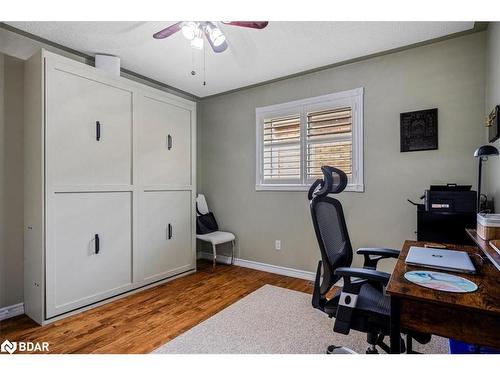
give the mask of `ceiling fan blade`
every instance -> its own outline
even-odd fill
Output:
[[[153,37],[156,39],[163,39],[168,37],[177,32],[181,29],[181,26],[182,22],[178,22],[154,34]]]
[[[226,41],[225,41],[221,44],[219,46],[215,46],[212,41],[206,29],[204,29],[204,33],[207,40],[211,47],[215,53],[220,53],[226,50],[228,46]]]
[[[257,29],[261,29],[265,28],[268,24],[270,22],[266,21],[222,21],[223,24],[241,27],[244,27]]]

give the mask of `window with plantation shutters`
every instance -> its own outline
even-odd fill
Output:
[[[306,179],[311,180],[322,177],[321,166],[326,165],[335,167],[344,171],[351,180],[352,176],[352,109],[349,107],[345,107],[307,113],[307,124],[306,143],[307,147],[306,164]]]
[[[363,88],[357,89],[265,107],[256,108],[257,143],[256,182],[256,190],[307,190],[313,181],[322,177],[321,166],[327,165],[341,169],[347,174],[349,181],[346,191],[364,191],[363,178]]]

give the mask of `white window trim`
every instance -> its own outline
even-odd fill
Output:
[[[263,143],[263,122],[265,118],[270,118],[286,116],[295,113],[301,115],[301,138],[302,148],[306,147],[304,133],[306,117],[307,108],[324,106],[328,107],[330,103],[345,100],[349,101],[352,109],[352,160],[353,176],[352,181],[347,186],[345,190],[353,192],[364,192],[363,143],[363,103],[364,87],[354,89],[285,103],[256,108],[256,191],[307,191],[311,185],[311,181],[304,181],[305,177],[301,176],[303,183],[299,184],[275,184],[263,183],[262,159]]]

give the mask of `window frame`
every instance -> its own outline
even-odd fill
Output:
[[[255,190],[260,191],[307,191],[314,180],[307,180],[305,167],[307,142],[306,134],[307,128],[307,112],[350,106],[352,113],[352,178],[345,190],[353,192],[364,192],[363,149],[363,105],[364,87],[358,88],[279,104],[256,108],[256,178]],[[300,164],[300,183],[263,183],[263,150],[264,146],[263,137],[264,119],[283,117],[292,115],[300,115],[300,131],[301,135],[300,142],[301,153]]]

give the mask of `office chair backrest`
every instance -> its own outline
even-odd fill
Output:
[[[196,200],[197,207],[198,211],[202,214],[206,214],[209,213],[208,205],[205,196],[202,194],[198,194]]]
[[[352,259],[352,249],[341,203],[336,199],[327,194],[337,194],[343,191],[347,185],[348,180],[346,175],[342,170],[324,165],[321,169],[325,178],[316,180],[311,187],[308,193],[313,224],[321,253],[323,270],[323,280],[320,287],[320,295],[325,295],[340,277],[334,275],[334,270],[339,267],[347,267],[351,265]]]

